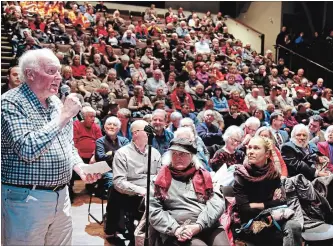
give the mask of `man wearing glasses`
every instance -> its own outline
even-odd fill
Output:
[[[119,228],[118,224],[121,219],[122,212],[130,212],[136,219],[140,220],[143,214],[137,210],[143,198],[146,194],[148,161],[148,138],[147,134],[144,130],[144,128],[148,123],[142,120],[136,120],[131,125],[132,140],[131,143],[117,150],[113,160],[113,179],[114,187],[111,187],[109,191],[109,197],[106,212],[107,212],[104,230],[107,236],[107,241],[115,243],[119,239],[116,232],[120,232],[122,228]],[[161,154],[154,148],[152,148],[151,157],[151,175],[156,175],[161,166]]]

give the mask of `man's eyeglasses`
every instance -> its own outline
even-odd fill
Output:
[[[58,66],[52,65],[47,66],[45,68],[45,72],[50,75],[55,75],[58,71],[60,74],[60,67]]]

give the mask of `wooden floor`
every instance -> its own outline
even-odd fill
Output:
[[[103,229],[103,224],[101,225],[95,222],[92,218],[88,218],[88,214],[89,196],[82,181],[75,181],[74,189],[75,195],[74,203],[72,204],[73,228],[73,246],[89,245],[98,246],[112,246],[115,244],[109,244],[105,239],[105,235]],[[99,220],[103,219],[102,218],[101,199],[94,197],[92,201],[91,209],[91,213]],[[106,208],[106,200],[104,203],[104,213]],[[125,240],[126,246],[129,242]]]

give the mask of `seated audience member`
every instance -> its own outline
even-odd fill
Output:
[[[318,92],[323,93],[326,88],[323,86],[324,80],[322,78],[318,78],[316,83],[312,88],[318,89],[317,90]]]
[[[173,112],[172,112],[170,116],[170,123],[168,127],[167,126],[167,130],[168,130],[173,133],[180,127],[180,122],[182,118],[183,120],[183,117],[181,113],[177,111]]]
[[[325,108],[322,102],[321,95],[322,93],[317,91],[317,89],[316,88],[312,88],[311,91],[311,95],[308,97],[306,99],[311,106],[311,110],[321,112],[325,111]]]
[[[152,114],[152,120],[151,124],[154,129],[156,134],[151,145],[159,151],[162,156],[167,150],[171,140],[172,140],[174,136],[173,133],[166,129],[165,129],[167,117],[167,114],[165,110],[160,109],[156,109]]]
[[[101,63],[101,55],[99,54],[95,54],[94,57],[94,63],[89,67],[92,67],[94,71],[94,74],[98,77],[104,77],[107,73],[108,70],[106,66],[102,64]]]
[[[229,107],[229,112],[223,116],[224,124],[224,128],[227,129],[228,127],[233,125],[240,126],[244,123],[246,119],[244,115],[240,111],[239,113],[238,105],[236,104],[233,105]]]
[[[281,152],[283,158],[287,166],[288,170],[289,176],[295,176],[298,174],[303,174],[308,180],[312,181],[317,177],[328,176],[330,173],[315,168],[322,163],[323,159],[318,156],[322,156],[317,147],[314,143],[309,142],[309,138],[310,132],[307,126],[301,124],[297,124],[293,129],[291,133],[291,141],[282,145]]]
[[[83,93],[85,98],[90,98],[92,92],[93,92],[99,89],[100,87],[101,81],[98,79],[94,77],[93,70],[94,72],[93,68],[89,67],[86,70],[86,78],[82,79],[78,82],[78,87],[79,91]]]
[[[269,83],[269,81],[266,71],[266,67],[265,65],[261,65],[260,64],[258,73],[254,75],[254,84],[257,85],[264,86],[262,87],[267,88]]]
[[[332,104],[333,103],[332,90],[328,88],[326,88],[326,90],[325,88],[321,97],[322,102],[323,106],[327,109],[329,108],[329,104]]]
[[[185,80],[185,91],[190,94],[195,94],[196,88],[200,83],[196,78],[196,74],[195,71],[190,71],[189,74],[189,78],[186,82]]]
[[[273,104],[274,106],[274,108],[279,109],[279,102],[277,97],[278,93],[278,88],[276,87],[270,87],[269,91],[269,95],[264,97],[264,99],[267,105],[269,104]]]
[[[267,122],[265,115],[265,111],[260,109],[255,109],[253,112],[253,116],[259,119],[260,123],[260,126],[269,126],[269,122]]]
[[[146,81],[147,79],[147,75],[143,68],[139,65],[141,65],[141,63],[139,59],[135,59],[134,62],[134,66],[130,68],[130,72],[133,77],[133,74],[138,74],[138,81],[140,81],[142,83]]]
[[[277,95],[277,100],[278,108],[283,110],[284,108],[288,106],[292,107],[293,111],[297,111],[296,110],[294,106],[293,100],[289,95],[288,96],[289,92],[287,87],[285,87],[281,89],[281,93],[278,97]]]
[[[274,145],[272,147],[272,156],[276,165],[275,166],[279,171],[281,174],[281,178],[287,178],[288,176],[288,172],[286,164],[283,159],[280,150]],[[258,136],[270,139],[272,142],[273,144],[275,140],[275,139],[271,130],[269,127],[260,127],[257,131],[255,135],[256,136]]]
[[[232,90],[230,93],[230,99],[228,101],[229,108],[233,105],[237,105],[240,112],[244,114],[247,114],[249,110],[246,104],[244,99],[240,97],[240,94],[238,90]]]
[[[86,66],[80,63],[80,56],[78,55],[74,55],[72,62],[72,66],[71,66],[73,77],[77,79],[82,79],[85,75],[86,77]]]
[[[121,125],[120,129],[118,133],[118,136],[124,137],[128,139],[130,142],[132,139],[132,133],[130,129],[131,125],[131,120],[130,122],[131,117],[131,113],[129,109],[125,108],[122,108],[117,111],[117,118],[121,121]]]
[[[121,40],[122,42],[122,47],[125,48],[135,47],[136,45],[136,41],[135,36],[132,35],[132,31],[131,30],[127,30]]]
[[[128,145],[129,141],[126,137],[117,136],[121,126],[121,123],[119,119],[111,115],[105,122],[104,127],[105,136],[101,137],[102,138],[97,139],[96,144],[95,155],[95,159],[97,162],[102,161],[106,161],[110,168],[112,169],[112,164],[114,156],[117,150],[123,146]],[[102,179],[104,184],[104,189],[108,190],[112,186],[113,180],[112,170],[102,175]]]
[[[203,110],[199,112],[198,116],[197,114],[197,118],[201,124],[202,122],[203,124],[205,117],[204,118],[204,113],[206,110],[210,110],[212,111],[214,115],[214,119],[213,124],[217,127],[222,131],[224,128],[224,121],[220,113],[213,109],[214,108],[214,104],[212,100],[207,100],[207,101]]]
[[[235,197],[235,207],[238,212],[238,219],[241,221],[232,220],[237,225],[234,227],[239,227],[243,224],[256,217],[264,210],[287,204],[286,194],[284,188],[281,184],[281,173],[276,167],[275,161],[272,156],[273,146],[269,139],[260,137],[255,137],[249,141],[246,154],[248,162],[243,165],[237,165],[234,176],[236,181],[233,186],[233,190]],[[269,245],[302,246],[301,224],[295,220],[289,219],[290,215],[288,218],[283,218],[277,221],[283,233],[277,234],[277,227],[273,226],[256,228],[257,230],[253,227],[249,228],[248,233],[243,230],[233,239],[242,240],[252,243],[255,245]],[[282,238],[276,238],[278,234]],[[256,221],[255,224],[261,221]]]
[[[300,89],[296,91],[296,96],[297,97],[293,98],[293,102],[295,106],[295,107],[300,104],[308,103],[308,102],[305,97],[305,91],[301,89]]]
[[[205,104],[210,98],[208,94],[204,91],[204,87],[202,84],[198,84],[195,88],[195,90],[194,94],[191,94],[191,96],[193,100],[195,107],[195,111],[198,112],[202,111],[205,106]],[[186,89],[186,86],[185,87]]]
[[[296,93],[299,90],[303,90],[304,92],[304,96],[307,97],[311,95],[311,87],[308,86],[309,81],[305,78],[303,78],[298,86],[295,87]]]
[[[137,117],[141,118],[146,114],[151,113],[152,109],[153,111],[153,106],[149,98],[145,96],[144,95],[144,91],[142,86],[135,86],[134,89],[134,96],[132,97],[131,98],[128,104],[128,109],[132,111],[132,113],[133,117]]]
[[[213,96],[214,96],[214,90],[218,87],[220,86],[216,83],[217,80],[215,75],[213,74],[209,74],[209,78],[208,82],[204,84],[205,90],[205,91],[210,97]]]
[[[175,89],[177,85],[176,79],[176,75],[177,76],[175,72],[172,72],[168,74],[168,82],[167,80],[166,85],[168,89],[168,94],[171,94]]]
[[[212,102],[213,100],[214,106],[214,110],[218,111],[220,114],[224,114],[229,111],[229,108],[227,100],[223,95],[222,90],[220,87],[216,87],[214,91],[214,95],[215,96],[211,97]]]
[[[150,198],[149,221],[152,227],[160,233],[163,245],[180,245],[178,244],[185,241],[193,245],[228,245],[228,242],[225,231],[219,227],[219,218],[223,212],[224,202],[220,190],[213,186],[212,180],[208,171],[204,170],[196,157],[197,150],[195,144],[187,139],[177,138],[172,141],[169,149],[170,153],[162,158],[164,164],[152,185]],[[189,187],[188,182],[192,182]],[[187,191],[189,188],[191,192]]]
[[[285,131],[290,132],[292,132],[291,131],[295,125],[299,124],[296,119],[292,114],[292,110],[294,109],[290,106],[285,106],[283,110],[284,120],[284,126],[286,130],[286,128],[289,129]]]
[[[274,137],[273,141],[276,147],[277,147],[280,149],[283,144],[289,141],[289,137],[288,132],[284,131],[286,130],[281,130],[282,127],[284,123],[284,118],[282,113],[275,112],[271,114],[270,119],[270,128]]]
[[[200,123],[199,122],[195,114],[193,113],[191,113],[189,106],[186,104],[182,104],[181,109],[181,113],[183,118],[191,118],[196,126]]]
[[[143,82],[141,82],[138,80],[139,76],[137,73],[133,73],[135,74],[132,74],[131,79],[127,79],[125,82],[128,91],[129,97],[132,97],[134,94],[134,90],[135,86],[143,86]]]
[[[126,85],[125,85],[124,81],[118,78],[117,77],[117,72],[116,70],[112,68],[113,69],[108,70],[107,75],[103,81],[103,83],[104,83],[108,84],[110,91],[110,98],[113,102],[114,99],[120,99],[124,98],[128,99],[129,97]]]
[[[8,73],[7,77],[8,81],[3,85],[1,87],[1,95],[8,91],[9,90],[17,87],[22,83],[20,77],[20,71],[18,66],[13,66],[15,67],[11,67],[8,69]]]
[[[109,92],[110,92],[108,84],[104,83],[101,83],[100,87],[101,88],[93,92],[90,98],[90,102],[92,107],[96,112],[96,116],[100,119],[102,119],[107,115],[109,108],[109,102],[113,100],[109,97]]]
[[[295,118],[297,121],[298,122],[304,124],[308,124],[310,115],[308,111],[307,110],[307,104],[302,104],[302,103],[297,106],[297,114],[296,112]]]
[[[156,96],[156,92],[157,88],[162,87],[164,88],[164,92],[165,96],[168,92],[168,89],[162,77],[162,72],[160,69],[156,69],[153,73],[153,77],[152,78],[148,78],[145,84],[145,89],[147,96],[152,97],[152,96]]]
[[[116,64],[115,67],[115,68],[117,72],[118,77],[124,81],[128,78],[132,77],[131,76],[129,65],[129,61],[130,59],[128,55],[124,55],[120,57],[121,62]]]
[[[170,98],[174,108],[179,111],[181,110],[181,105],[183,104],[187,104],[190,108],[191,112],[195,111],[194,103],[193,102],[192,98],[189,94],[185,92],[185,84],[182,82],[178,82],[176,88],[172,94],[171,93]]]
[[[333,125],[333,103],[331,103],[330,105],[329,103],[329,108],[326,112],[322,114],[323,118],[323,127],[326,128],[331,125]]]
[[[227,82],[223,82],[221,86],[222,89],[224,94],[225,95],[229,98],[232,91],[238,91],[240,95],[240,97],[244,98],[246,94],[243,88],[240,83],[236,83],[235,80],[235,76],[231,74],[228,77]]]
[[[309,118],[309,122],[308,127],[310,132],[309,141],[315,144],[316,144],[319,142],[324,142],[325,140],[325,134],[323,130],[321,130],[321,128],[323,124],[323,118],[319,115],[314,115]]]
[[[94,153],[96,146],[96,140],[101,137],[102,137],[102,133],[100,128],[95,122],[96,111],[90,106],[82,107],[81,113],[82,111],[83,121],[76,120],[73,124],[74,130],[74,136],[73,138],[75,146],[78,150],[78,152],[83,161],[88,164],[90,160]]]
[[[260,126],[260,122],[258,118],[255,117],[251,117],[247,119],[244,124],[244,137],[242,142],[239,147],[242,148],[243,148],[244,152],[245,152],[246,145],[248,144],[251,138],[255,136],[256,131],[258,130]]]
[[[263,97],[259,95],[259,89],[257,88],[253,88],[251,92],[251,94],[247,94],[244,99],[247,106],[249,110],[249,112],[251,112],[255,109],[257,109],[257,108],[262,110],[266,110],[267,106],[267,105]]]
[[[207,110],[205,111],[204,112],[204,122],[199,124],[196,128],[199,136],[201,137],[204,142],[206,146],[211,146],[215,144],[222,144],[222,133],[220,129],[216,126],[213,124],[214,118],[214,112],[211,110]]]
[[[328,158],[326,162],[326,169],[330,170],[331,173],[333,173],[333,124],[326,129],[325,136],[325,140],[327,141],[317,143],[318,151],[319,149],[320,153]],[[323,167],[325,168],[324,165]]]
[[[185,128],[189,128],[193,134],[194,136],[194,142],[196,143],[197,147],[197,154],[196,154],[198,158],[201,162],[203,166],[204,166],[206,170],[211,171],[211,169],[208,164],[210,156],[206,146],[202,140],[198,135],[197,130],[196,132],[196,127],[192,119],[188,118],[185,118],[180,121],[180,127]]]
[[[135,219],[140,220],[143,214],[139,212],[138,208],[146,194],[147,178],[147,170],[146,166],[148,161],[148,138],[147,134],[144,130],[144,127],[149,124],[141,119],[133,122],[130,129],[133,137],[132,142],[118,149],[115,154],[112,162],[113,172],[113,187],[110,188],[108,201],[106,211],[106,219],[104,229],[107,239],[111,243],[115,243],[119,242],[116,232],[119,231],[118,224],[121,218],[122,212],[131,212]],[[151,157],[151,175],[156,175],[161,166],[161,154],[154,148],[152,148]]]
[[[216,151],[213,157],[210,161],[210,165],[213,171],[218,171],[225,163],[228,167],[235,164],[243,164],[244,159],[245,155],[243,151],[238,149],[237,148],[242,141],[244,134],[243,130],[239,127],[234,125],[229,127],[228,127],[223,135],[223,139],[225,143],[224,147],[223,145],[217,152]]]

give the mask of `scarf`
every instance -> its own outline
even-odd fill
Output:
[[[246,163],[242,165],[236,165],[236,173],[241,176],[247,180],[251,182],[259,182],[265,180],[272,180],[280,176],[280,172],[277,169],[274,164],[271,160],[268,160],[268,163],[262,167],[257,167],[257,166]]]
[[[209,172],[202,169],[196,170],[195,166],[189,165],[189,167],[184,170],[177,170],[169,166],[163,166],[157,176],[155,183],[155,191],[154,196],[159,199],[163,201],[169,198],[168,194],[168,190],[171,184],[172,178],[179,181],[186,182],[192,179],[193,186],[196,194],[199,201],[204,203],[212,197],[213,193],[213,185],[211,177]]]

